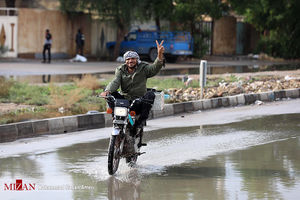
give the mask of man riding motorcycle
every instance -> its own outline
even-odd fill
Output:
[[[115,73],[115,77],[101,94],[101,96],[106,96],[109,94],[113,96],[117,99],[126,99],[131,101],[135,100],[135,101],[131,109],[135,111],[137,115],[141,115],[135,123],[133,128],[133,132],[145,122],[148,117],[151,108],[155,98],[155,95],[153,91],[147,91],[146,83],[148,78],[155,76],[161,69],[164,64],[163,55],[164,52],[163,41],[159,44],[156,40],[157,50],[157,57],[153,64],[145,63],[147,62],[140,61],[139,55],[133,51],[127,51],[123,56],[125,63],[117,67]],[[108,102],[110,109],[115,106],[109,102]],[[119,94],[117,91],[120,86],[121,90]]]

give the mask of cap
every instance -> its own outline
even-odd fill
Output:
[[[124,53],[123,57],[125,61],[130,58],[136,58],[138,61],[139,64],[141,62],[140,59],[139,55],[135,52],[133,51],[126,51],[128,52]]]

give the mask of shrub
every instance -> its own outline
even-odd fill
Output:
[[[15,82],[11,80],[7,80],[3,77],[0,77],[0,98],[4,97],[4,98],[9,96],[9,91],[12,86],[14,83]]]
[[[86,97],[88,95],[89,91],[85,90],[82,88],[77,88],[69,90],[65,90],[62,88],[57,86],[51,85],[50,88],[50,102],[48,106],[49,108],[53,109],[57,109],[62,107],[65,110],[71,110],[72,107],[82,99]]]
[[[300,43],[299,38],[300,32],[299,30],[295,31],[292,33],[276,31],[270,31],[270,35],[266,36],[262,36],[259,42],[255,51],[257,53],[259,53],[263,52],[273,57],[278,57],[288,59],[295,59],[300,57]]]
[[[98,79],[96,77],[89,74],[82,76],[82,79],[74,79],[75,85],[80,88],[83,88],[88,89],[93,91],[93,94],[95,94],[95,90],[99,89],[100,87],[100,83]]]
[[[255,51],[256,52],[263,52],[274,57],[278,57],[282,55],[281,46],[279,42],[279,41],[269,37],[262,37],[258,43],[257,47]]]

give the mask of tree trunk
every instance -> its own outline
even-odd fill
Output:
[[[265,29],[263,33],[264,36],[266,37],[270,35],[270,33],[269,35],[270,31]]]
[[[157,29],[157,31],[160,31],[160,21],[159,17],[155,17],[155,21]]]
[[[126,25],[120,21],[119,22],[118,24],[117,22],[118,26],[117,35],[116,44],[114,50],[114,59],[116,59],[119,55],[120,49],[120,45],[123,40],[126,33],[127,32]]]
[[[195,28],[196,30],[195,25],[195,23],[193,19],[190,24],[191,34],[193,37],[195,33]]]
[[[211,33],[211,48],[210,55],[213,55],[214,47],[213,49],[214,45],[214,32],[215,20],[216,19],[212,18],[212,22]]]

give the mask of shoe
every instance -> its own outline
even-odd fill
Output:
[[[45,59],[44,61],[43,59],[42,63],[46,63]]]
[[[140,148],[142,146],[147,146],[147,144],[145,143],[138,143],[138,148]]]

